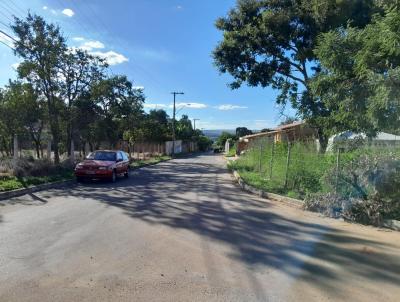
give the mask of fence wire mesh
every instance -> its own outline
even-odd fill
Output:
[[[344,142],[335,144],[326,152],[320,152],[317,141],[274,142],[272,138],[264,138],[250,142],[247,149],[234,164],[235,169],[240,170],[241,174],[253,185],[271,192],[282,193],[293,197],[304,198],[307,194],[320,192],[339,194],[345,198],[360,197],[370,194],[383,171],[395,166],[400,163],[400,142],[377,143],[365,142],[354,144],[354,142]]]

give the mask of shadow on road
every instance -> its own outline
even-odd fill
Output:
[[[177,229],[185,229],[199,234],[206,240],[218,241],[229,246],[233,252],[230,256],[244,263],[253,270],[267,267],[280,270],[291,276],[299,277],[327,291],[333,291],[332,282],[342,277],[328,266],[339,266],[345,268],[348,273],[365,278],[373,282],[379,281],[396,285],[400,284],[400,256],[395,253],[370,252],[362,248],[367,246],[371,251],[382,247],[382,243],[356,237],[344,232],[323,225],[285,217],[272,210],[273,205],[244,193],[236,188],[228,177],[220,177],[227,169],[212,164],[189,162],[181,162],[177,160],[138,170],[127,180],[121,180],[115,184],[91,183],[64,191],[58,191],[54,194],[74,196],[102,202],[108,206],[121,208],[128,216],[154,224],[161,224]],[[302,266],[304,256],[311,254],[316,261],[308,262]],[[383,248],[393,248],[389,244]]]

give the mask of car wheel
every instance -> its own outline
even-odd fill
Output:
[[[111,180],[113,183],[116,182],[117,177],[116,172],[117,171],[113,170],[111,178]]]
[[[124,175],[125,178],[129,178],[130,174],[129,176],[130,172],[130,171],[129,166],[124,174]]]

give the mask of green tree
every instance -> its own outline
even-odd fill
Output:
[[[65,106],[61,98],[60,90],[62,78],[59,76],[61,72],[61,65],[60,60],[67,49],[67,45],[59,27],[53,24],[47,24],[42,17],[35,15],[29,14],[25,20],[15,18],[15,22],[11,26],[17,38],[15,44],[15,53],[24,60],[18,67],[19,76],[30,83],[45,97],[47,104],[50,128],[52,132],[55,163],[59,163],[59,145],[61,137],[60,121],[62,112]]]
[[[7,137],[6,140],[11,141],[14,135],[25,136],[26,133],[32,140],[35,146],[37,157],[41,158],[41,141],[42,133],[46,120],[46,114],[45,105],[37,93],[30,84],[17,81],[10,81],[8,86],[6,86],[2,93],[2,97],[0,103],[0,120]]]
[[[323,117],[329,116],[330,112],[320,98],[313,95],[310,86],[310,80],[319,70],[319,63],[313,51],[316,45],[318,35],[340,26],[349,22],[354,26],[364,27],[370,20],[372,14],[379,9],[374,4],[374,0],[347,0],[343,1],[329,0],[290,0],[286,1],[276,0],[238,0],[236,7],[229,12],[227,17],[218,19],[216,23],[217,28],[223,32],[223,39],[216,48],[213,53],[215,63],[220,72],[232,74],[234,81],[230,84],[231,88],[238,88],[245,82],[251,86],[271,87],[280,91],[276,102],[282,106],[289,102],[298,112],[301,117],[317,127],[322,151],[326,147],[328,136],[323,131]]]
[[[245,127],[237,127],[235,133],[236,131],[236,137],[242,137],[248,135],[253,134],[253,132]]]
[[[64,81],[62,81],[60,89],[62,97],[66,103],[66,121],[67,151],[69,156],[71,152],[71,141],[75,133],[84,130],[80,128],[73,127],[78,123],[77,117],[83,116],[78,110],[83,108],[76,106],[77,101],[89,96],[89,92],[92,86],[105,78],[104,70],[107,66],[106,62],[102,59],[91,55],[84,51],[77,49],[72,49],[63,54],[63,55],[60,59],[62,78],[63,76]]]
[[[232,134],[228,132],[224,131],[225,132],[222,132],[220,136],[217,138],[216,143],[218,146],[223,147],[228,139],[235,140],[237,139],[236,135]]]
[[[197,140],[198,147],[200,151],[206,151],[210,148],[212,144],[212,140],[207,137],[203,135],[200,135],[196,137],[196,142]]]
[[[187,115],[182,115],[181,119],[180,120],[176,122],[176,138],[182,140],[191,140],[193,137],[195,133],[194,132],[191,121]]]
[[[322,64],[322,72],[313,81],[311,86],[315,94],[320,96],[326,107],[331,113],[325,124],[328,132],[338,132],[349,130],[359,133],[363,132],[370,136],[374,136],[379,131],[397,132],[400,126],[400,51],[397,45],[399,45],[400,11],[398,7],[386,8],[386,14],[375,16],[373,22],[362,29],[349,26],[331,31],[320,36],[319,42],[315,52]]]
[[[145,99],[142,91],[133,88],[132,82],[129,81],[126,76],[113,76],[102,80],[92,87],[92,97],[101,109],[101,120],[97,123],[102,129],[103,137],[99,138],[100,140],[104,140],[109,142],[112,147],[119,139],[122,139],[125,131],[135,128],[140,125],[140,120],[143,115],[143,103]]]

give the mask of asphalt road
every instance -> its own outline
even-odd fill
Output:
[[[0,301],[247,301],[400,301],[400,233],[351,224],[322,217],[244,193],[234,184],[221,156],[203,155],[195,157],[170,161],[135,171],[128,180],[122,179],[116,183],[95,183],[85,184],[69,189],[47,191],[14,199],[0,207]]]

